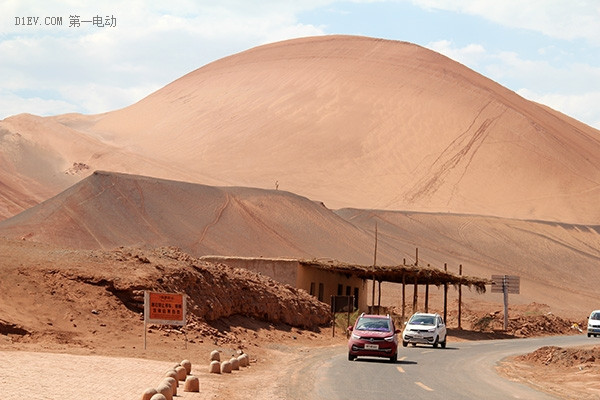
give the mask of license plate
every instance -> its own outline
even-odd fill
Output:
[[[378,350],[379,348],[380,347],[376,344],[365,344],[364,347],[366,350]]]

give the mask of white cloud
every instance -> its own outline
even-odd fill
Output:
[[[494,53],[487,52],[483,46],[478,44],[472,44],[462,47],[456,47],[451,41],[443,40],[427,44],[428,48],[441,53],[475,70],[509,88],[513,88],[517,93],[526,98],[548,106],[594,127],[600,130],[600,109],[594,105],[600,104],[600,90],[595,83],[600,82],[600,68],[588,64],[573,62],[559,66],[554,65],[544,59],[527,59],[513,52],[501,51]]]
[[[427,47],[467,66],[474,69],[486,55],[486,51],[483,45],[474,43],[460,48],[456,48],[451,41],[444,40],[428,43]]]
[[[214,60],[264,43],[297,37],[323,34],[320,28],[297,22],[295,13],[304,7],[329,3],[325,1],[299,2],[285,1],[200,1],[152,2],[137,0],[126,2],[111,0],[96,2],[54,1],[10,1],[0,2],[0,14],[10,16],[0,28],[4,35],[0,40],[0,75],[9,79],[3,80],[0,103],[13,103],[12,107],[2,107],[0,118],[20,112],[28,112],[41,115],[53,114],[60,104],[68,105],[68,112],[99,113],[129,105],[181,76]],[[82,22],[95,16],[115,15],[117,27],[98,27],[83,22],[80,27],[69,27],[69,15],[78,14]],[[39,16],[38,26],[14,25],[16,16]],[[46,16],[63,16],[63,26],[45,26],[43,22]],[[12,102],[18,97],[23,101]],[[19,104],[27,108],[17,109]]]
[[[600,91],[590,92],[579,94],[572,94],[550,93],[540,94],[525,88],[517,91],[518,94],[530,100],[543,104],[572,117],[580,121],[588,121],[588,125],[600,130],[600,113],[594,105],[600,104]]]
[[[464,13],[479,16],[508,27],[526,29],[542,33],[547,36],[562,39],[585,39],[596,45],[600,45],[600,3],[595,1],[577,0],[530,0],[526,1],[518,0],[463,0],[459,1],[451,0],[412,0],[412,3],[427,9],[437,9]]]

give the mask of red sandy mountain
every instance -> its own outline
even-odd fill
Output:
[[[419,265],[440,268],[447,262],[450,272],[458,272],[458,264],[464,264],[464,274],[485,277],[495,274],[520,275],[522,291],[516,302],[544,302],[565,313],[592,308],[596,299],[597,264],[600,259],[600,227],[466,215],[346,209],[333,212],[322,204],[285,191],[234,187],[218,187],[108,172],[96,172],[59,195],[0,223],[0,237],[48,244],[61,248],[111,251],[123,246],[151,249],[174,245],[195,257],[211,254],[262,257],[330,258],[367,265],[373,262],[375,223],[378,227],[377,264],[388,265],[415,262],[415,248],[420,248]],[[398,293],[386,289],[384,302],[396,303]],[[487,294],[486,298],[493,300],[497,294]]]
[[[276,182],[284,189],[325,203],[330,208],[350,207],[474,214],[588,224],[600,222],[600,211],[595,203],[600,194],[600,137],[598,131],[559,113],[525,99],[460,64],[434,52],[409,43],[348,36],[326,36],[293,40],[262,46],[213,62],[179,79],[130,107],[96,116],[68,115],[47,118],[19,115],[0,122],[4,151],[7,138],[19,135],[20,140],[53,159],[46,165],[55,180],[74,166],[85,166],[79,177],[100,169],[208,184],[275,188]],[[5,217],[50,193],[57,194],[56,183],[10,160],[1,169],[13,169],[16,179],[41,188],[32,196],[27,190],[13,191],[29,198],[3,199]],[[9,179],[3,184],[14,188],[14,183]],[[69,184],[61,179],[63,190]]]

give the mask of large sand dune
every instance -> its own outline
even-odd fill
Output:
[[[21,115],[0,122],[2,132],[18,134],[32,146],[40,146],[57,160],[50,168],[56,178],[78,162],[90,168],[78,174],[79,178],[101,169],[214,185],[229,185],[269,188],[279,187],[336,208],[347,207],[476,214],[590,224],[600,221],[596,200],[600,195],[600,136],[599,131],[521,97],[477,73],[437,53],[409,43],[345,36],[327,36],[292,40],[258,47],[211,63],[179,79],[130,107],[96,116],[68,115],[46,118]],[[44,178],[19,169],[18,173],[55,194],[59,191]]]

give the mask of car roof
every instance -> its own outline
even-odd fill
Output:
[[[372,318],[389,319],[390,319],[390,316],[388,315],[383,315],[367,314],[363,314],[359,316],[361,317]]]
[[[426,313],[418,312],[412,315],[430,316],[434,317],[440,315],[436,313]]]

